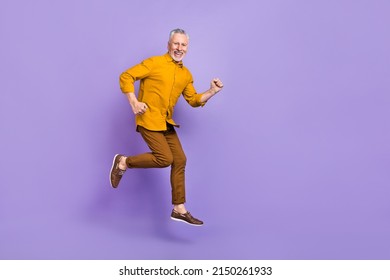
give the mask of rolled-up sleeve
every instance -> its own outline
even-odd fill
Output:
[[[205,102],[200,102],[202,94],[198,94],[194,88],[192,76],[191,75],[190,81],[185,88],[183,92],[183,96],[186,101],[193,107],[197,107],[202,106],[202,107],[207,103]]]
[[[120,88],[122,92],[123,93],[127,93],[134,92],[134,85],[135,81],[142,79],[148,76],[153,66],[153,60],[154,59],[150,58],[148,59],[141,62],[141,63],[134,66],[130,68],[124,72],[120,75]]]

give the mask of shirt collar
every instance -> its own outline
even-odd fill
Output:
[[[168,52],[167,54],[166,52],[166,56],[165,54],[167,61],[168,61],[172,62],[179,66],[181,69],[183,66],[183,62],[181,61],[178,62],[173,59]]]

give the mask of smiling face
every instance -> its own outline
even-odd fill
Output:
[[[183,59],[187,52],[188,46],[188,40],[187,35],[179,33],[175,33],[170,39],[168,43],[168,51],[170,55],[175,61],[179,62]]]

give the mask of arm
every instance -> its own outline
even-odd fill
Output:
[[[209,89],[203,93],[202,94],[200,100],[202,103],[206,102],[212,97],[216,94],[223,88],[223,84],[221,80],[217,78],[216,78],[212,80],[210,85],[210,89]]]
[[[202,93],[196,93],[196,91],[193,85],[193,81],[191,77],[191,81],[183,92],[183,95],[187,102],[193,107],[204,106],[207,101],[216,94],[223,88],[223,83],[218,79],[214,79],[211,81],[210,88],[206,91]]]
[[[148,76],[150,72],[152,65],[152,59],[147,59],[141,63],[131,68],[124,72],[120,76],[120,86],[122,91],[126,96],[128,100],[134,114],[143,114],[147,110],[147,106],[144,102],[139,102],[134,92],[134,82]]]
[[[138,114],[140,115],[145,113],[147,109],[148,108],[146,104],[142,102],[139,102],[136,96],[133,92],[129,92],[131,93],[124,93],[126,96],[128,100],[133,112],[136,116]]]

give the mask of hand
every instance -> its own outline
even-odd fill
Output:
[[[221,80],[218,78],[214,78],[211,82],[210,89],[216,93],[217,93],[223,88],[223,84]]]
[[[145,113],[148,108],[148,107],[145,103],[136,101],[135,102],[131,102],[130,104],[132,108],[134,114],[137,115],[141,115]]]

